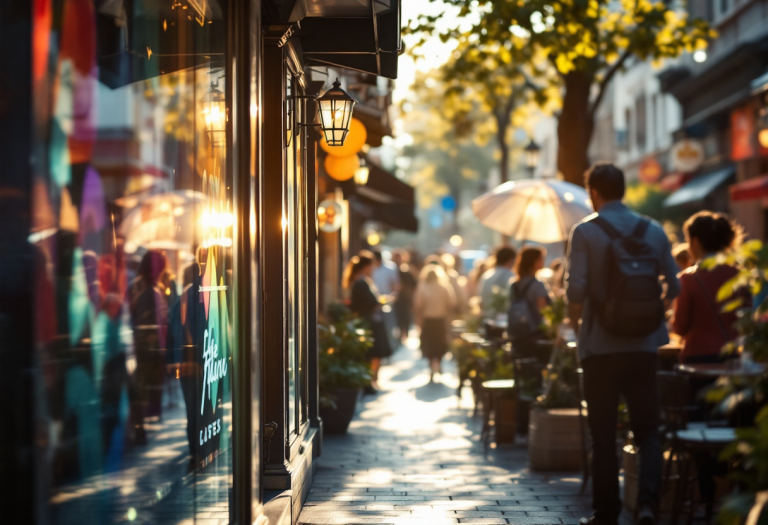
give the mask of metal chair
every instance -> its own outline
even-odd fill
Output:
[[[675,496],[670,524],[676,525],[684,504],[688,505],[687,520],[688,525],[692,522],[696,509],[695,488],[691,482],[697,478],[690,476],[694,455],[699,453],[716,454],[735,439],[735,431],[731,428],[712,428],[705,425],[689,424],[688,413],[698,410],[698,406],[689,406],[690,390],[686,376],[672,372],[658,371],[657,376],[661,405],[661,412],[665,443],[664,449],[669,451],[664,470],[664,482],[672,479],[672,465],[676,460],[678,470],[675,488]],[[707,521],[711,516],[711,502],[704,502]]]

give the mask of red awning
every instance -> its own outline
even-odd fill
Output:
[[[734,184],[730,186],[731,202],[758,199],[768,197],[768,175],[764,175]]]

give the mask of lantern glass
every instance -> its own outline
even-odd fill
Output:
[[[225,141],[226,125],[226,102],[224,93],[218,87],[218,81],[212,83],[209,91],[202,100],[203,107],[202,111],[206,130],[213,145],[218,146],[223,145]]]
[[[332,87],[323,95],[317,99],[319,107],[321,129],[329,146],[342,146],[344,143],[348,134],[354,105],[357,102],[340,87],[340,83],[337,78]]]
[[[534,170],[538,166],[541,148],[531,139],[531,140],[524,150],[525,154],[525,161],[527,169]]]

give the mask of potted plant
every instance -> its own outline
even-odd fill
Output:
[[[575,347],[568,344],[560,332],[565,311],[563,298],[559,298],[544,312],[545,332],[555,339],[551,359],[544,373],[544,393],[540,395],[532,405],[529,418],[529,457],[532,470],[577,470],[582,468],[583,449],[585,436],[585,422],[580,420],[579,409],[580,398],[578,389],[577,358]]]
[[[707,395],[708,401],[719,402],[718,411],[732,412],[746,406],[751,411],[758,409],[751,425],[736,429],[736,440],[722,452],[720,459],[729,462],[734,490],[724,500],[719,513],[719,522],[728,525],[740,525],[744,523],[761,525],[768,524],[768,512],[764,509],[768,498],[768,407],[766,403],[768,391],[768,378],[764,375],[758,381],[748,384],[738,384],[737,380],[720,381]],[[761,241],[753,240],[743,244],[737,251],[704,260],[701,265],[707,269],[723,263],[739,268],[739,273],[720,288],[717,301],[727,301],[724,310],[738,310],[739,318],[737,328],[741,336],[735,344],[727,345],[722,352],[738,352],[745,367],[752,366],[752,361],[764,364],[768,363],[768,261],[768,248]],[[744,308],[740,299],[734,297],[739,289],[745,286],[751,291],[753,298],[753,308]]]
[[[355,412],[361,389],[369,385],[371,380],[371,375],[366,353],[372,345],[371,334],[361,319],[353,317],[347,309],[341,305],[333,305],[329,310],[330,322],[318,325],[319,337],[319,365],[320,415],[323,421],[324,432],[330,434],[342,434],[346,432]]]

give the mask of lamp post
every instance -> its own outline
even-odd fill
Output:
[[[207,133],[211,142],[214,147],[222,146],[225,142],[226,136],[226,102],[224,93],[218,87],[218,80],[211,82],[209,91],[202,99],[203,108],[202,112]]]
[[[541,148],[537,145],[531,137],[529,144],[524,148],[525,158],[525,163],[527,168],[530,172],[532,178],[539,161]]]

